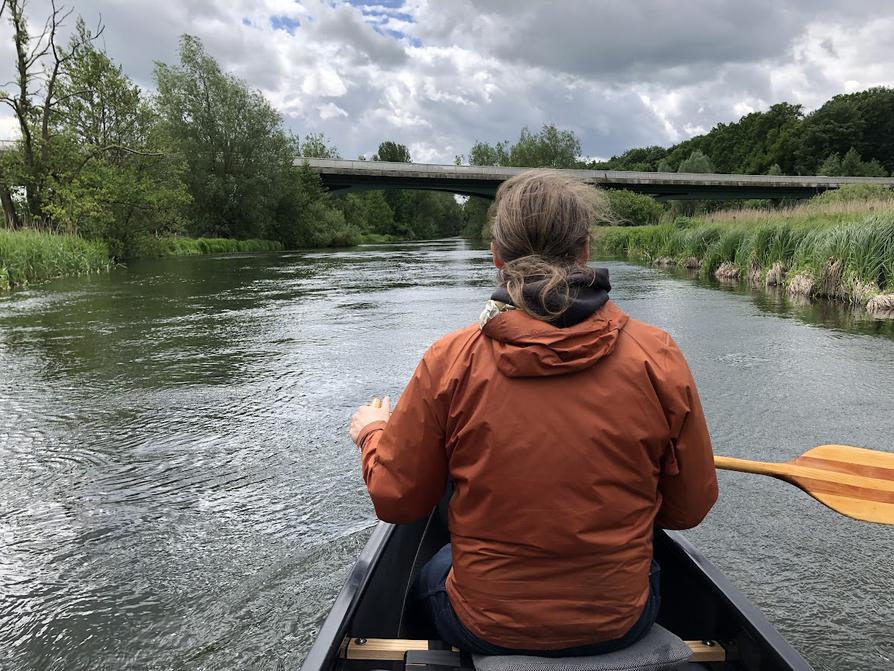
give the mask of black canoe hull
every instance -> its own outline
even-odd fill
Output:
[[[742,671],[811,671],[811,667],[772,626],[758,609],[679,533],[659,531],[655,537],[655,556],[662,569],[662,606],[657,621],[684,640],[715,640],[721,642],[731,657],[730,661],[709,668]],[[404,602],[411,579],[419,569],[450,538],[441,516],[436,510],[430,518],[410,525],[378,524],[350,573],[302,666],[302,671],[332,671],[345,666],[338,653],[347,638],[412,638],[413,623],[405,620]]]

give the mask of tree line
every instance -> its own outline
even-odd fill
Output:
[[[887,177],[894,171],[894,88],[876,87],[861,92],[837,95],[809,115],[801,106],[784,102],[771,106],[767,111],[750,113],[733,123],[720,123],[709,132],[669,147],[655,146],[631,149],[606,161],[581,159],[581,143],[574,132],[546,124],[538,133],[523,128],[516,143],[501,141],[491,144],[477,141],[467,156],[459,156],[456,160],[478,165],[568,168],[662,172]],[[607,195],[612,209],[613,224],[655,224],[665,208],[674,214],[687,214],[724,207],[730,204],[710,201],[673,202],[663,207],[649,197],[625,191],[608,191]],[[486,204],[472,199],[464,209],[464,234],[473,235],[478,231],[486,234]],[[743,204],[767,206],[766,202]]]
[[[703,170],[724,173],[886,177],[894,170],[894,88],[876,87],[864,91],[835,96],[813,112],[805,113],[802,106],[783,102],[773,105],[766,111],[747,114],[736,122],[718,124],[709,133],[691,138],[668,148],[657,146],[632,149],[607,161],[589,163],[588,168],[601,169],[688,172],[693,159]]]
[[[70,233],[105,242],[115,258],[153,254],[171,236],[274,240],[289,248],[355,244],[364,240],[421,239],[461,234],[474,237],[484,235],[489,201],[473,197],[460,204],[451,194],[411,191],[376,191],[330,196],[316,174],[295,157],[339,158],[338,149],[321,134],[294,135],[285,128],[282,117],[261,94],[221,68],[195,36],[183,35],[175,64],[155,63],[153,93],[143,92],[101,48],[102,25],[91,29],[79,18],[67,44],[61,44],[58,32],[72,13],[54,5],[47,22],[28,22],[24,0],[1,0],[0,14],[12,27],[15,78],[0,93],[0,101],[13,111],[20,137],[0,155],[0,204],[7,229],[29,228]],[[763,174],[811,174],[884,176],[894,169],[894,89],[878,88],[835,97],[809,115],[798,105],[780,103],[673,146],[632,149],[607,161],[583,161],[581,142],[574,132],[546,124],[538,132],[522,128],[516,141],[476,142],[465,155],[455,157],[458,164],[505,166]],[[615,223],[655,223],[664,209],[648,196],[613,191],[608,194]],[[370,160],[412,161],[407,146],[385,139]],[[39,35],[29,33],[30,25],[44,25]]]
[[[0,13],[12,27],[16,77],[0,94],[0,101],[13,111],[20,137],[0,155],[0,202],[6,229],[28,228],[67,233],[104,241],[115,258],[150,255],[170,236],[276,240],[288,248],[355,244],[367,237],[412,239],[456,235],[462,223],[462,208],[450,194],[373,192],[336,197],[326,194],[317,175],[296,161],[296,157],[338,157],[337,151],[322,134],[307,133],[302,139],[286,130],[282,117],[262,95],[220,67],[195,36],[183,35],[175,64],[155,63],[153,94],[141,90],[99,45],[103,25],[90,29],[80,17],[67,44],[60,43],[59,32],[73,12],[54,5],[40,34],[31,34],[24,0],[3,0]],[[376,155],[383,160],[410,161],[408,148],[387,140]]]

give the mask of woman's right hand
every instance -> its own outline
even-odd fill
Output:
[[[356,410],[351,419],[349,432],[352,440],[356,445],[359,436],[362,431],[368,424],[379,421],[383,421],[387,422],[391,413],[391,404],[390,397],[386,396],[382,400],[381,407],[375,407],[372,405],[362,405]]]

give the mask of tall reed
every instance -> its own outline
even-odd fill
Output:
[[[720,275],[747,279],[753,283],[784,284],[793,292],[865,303],[881,293],[894,293],[894,200],[857,203],[835,202],[787,209],[765,217],[748,214],[744,219],[720,212],[698,219],[681,219],[676,224],[631,228],[601,228],[594,235],[594,253],[606,256],[634,258],[645,262],[694,266],[694,258],[701,276]]]
[[[30,229],[14,230],[0,229],[0,290],[6,290],[64,276],[89,274],[108,271],[113,265],[106,245],[98,241],[89,241],[74,235],[57,234]]]

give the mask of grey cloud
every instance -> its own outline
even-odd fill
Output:
[[[345,46],[372,62],[391,67],[399,66],[406,61],[407,56],[402,46],[394,40],[378,33],[358,15],[356,10],[348,6],[340,6],[322,16],[311,29],[315,39],[336,42]]]
[[[838,54],[833,41],[831,38],[826,38],[820,42],[820,46],[830,55],[837,58]]]
[[[511,61],[606,81],[663,82],[667,79],[697,81],[706,70],[730,63],[789,60],[792,42],[801,34],[809,21],[823,15],[870,16],[888,6],[883,0],[853,2],[845,11],[833,0],[807,0],[780,2],[773,0],[689,0],[685,2],[666,0],[605,0],[601,1],[561,0],[523,4],[504,0],[457,0],[450,3],[429,3],[421,12],[419,34],[424,40],[448,40]]]

